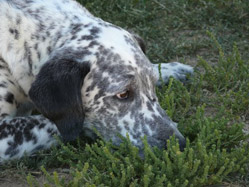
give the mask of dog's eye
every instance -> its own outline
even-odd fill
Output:
[[[119,99],[124,100],[122,99],[127,99],[129,96],[129,90],[126,90],[126,91],[116,94],[116,97]]]

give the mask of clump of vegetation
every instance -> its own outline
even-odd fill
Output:
[[[187,141],[187,146],[184,152],[180,152],[178,143],[173,138],[167,142],[168,150],[152,150],[148,145],[145,138],[144,143],[144,159],[140,158],[136,147],[132,146],[129,139],[124,139],[125,141],[118,147],[113,146],[111,143],[100,141],[91,145],[82,145],[77,148],[71,145],[61,145],[61,149],[57,151],[58,159],[61,163],[65,164],[71,167],[71,180],[67,180],[58,177],[58,173],[54,172],[52,176],[46,171],[44,167],[42,169],[47,178],[46,186],[132,186],[196,186],[214,184],[222,182],[228,174],[239,172],[245,174],[245,167],[249,157],[248,146],[247,144],[240,145],[239,141],[245,138],[242,132],[242,125],[236,124],[227,129],[226,120],[222,119],[216,122],[204,117],[201,107],[195,116],[197,119],[195,125],[201,128],[194,142]],[[36,184],[34,178],[29,175],[28,182],[32,187]]]

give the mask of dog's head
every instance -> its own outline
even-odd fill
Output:
[[[95,29],[94,37],[85,37],[88,43],[87,47],[79,47],[73,50],[65,49],[57,53],[42,67],[31,88],[29,94],[34,103],[40,112],[56,124],[63,138],[68,141],[76,138],[83,129],[89,135],[93,128],[97,129],[104,139],[111,139],[115,143],[120,143],[117,133],[125,137],[127,133],[134,144],[140,148],[142,147],[142,137],[147,136],[148,142],[151,146],[156,146],[162,148],[166,146],[166,141],[173,133],[178,140],[182,149],[185,145],[185,139],[178,130],[175,123],[169,119],[164,110],[160,106],[155,91],[155,83],[158,79],[154,74],[152,65],[144,54],[144,46],[141,39],[119,28],[112,26],[106,26],[102,28]]]

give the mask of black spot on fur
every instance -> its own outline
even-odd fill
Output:
[[[14,95],[12,93],[8,92],[5,96],[5,101],[11,104],[13,104],[14,100]]]
[[[77,37],[78,36],[74,35],[71,37],[71,40],[75,40]]]
[[[12,34],[14,34],[14,30],[11,28],[10,27],[9,32]]]
[[[24,43],[25,54],[25,58],[29,59],[28,60],[29,68],[29,74],[31,74],[32,70],[32,64],[33,64],[32,60],[30,46],[29,48],[28,43],[26,40]]]
[[[13,85],[15,85],[15,83],[11,80],[8,79],[9,82]]]
[[[47,133],[51,134],[53,131],[53,129],[52,128],[48,128],[47,131]]]
[[[19,25],[20,24],[22,20],[21,21],[21,17],[17,16],[16,23],[16,25]]]
[[[83,26],[86,28],[88,27],[91,26],[91,24],[87,24]]]
[[[34,47],[35,50],[39,49],[38,48],[38,43],[36,43]]]
[[[41,54],[38,50],[37,52],[37,56],[40,61],[41,58]]]
[[[81,37],[81,40],[93,40],[95,38],[91,35],[85,35]]]
[[[45,127],[45,124],[43,123],[39,125],[39,129],[41,129]]]
[[[3,83],[0,83],[0,87],[5,88],[7,88],[7,85]]]
[[[98,45],[100,44],[96,41],[91,41],[88,47],[90,48],[96,45]]]
[[[70,26],[72,31],[71,32],[72,35],[74,36],[74,35],[82,30],[83,24],[71,24]]]
[[[149,111],[154,112],[151,102],[146,102],[147,107]]]
[[[47,54],[51,54],[52,50],[50,46],[48,47],[47,48]]]
[[[10,147],[6,150],[5,155],[10,155],[8,156],[12,157],[19,153],[19,150],[16,149],[17,145],[13,144],[14,145],[9,145]]]
[[[36,125],[31,122],[26,121],[27,124],[23,131],[24,135],[25,141],[33,141],[35,145],[37,142],[37,137],[32,134],[31,131],[34,127]]]
[[[10,114],[4,113],[3,112],[0,116],[3,117],[5,117],[9,115]]]
[[[90,29],[91,36],[92,35],[96,36],[100,31],[101,30],[97,27],[93,27],[92,29]]]
[[[45,25],[41,23],[40,22],[38,26],[39,28],[39,32],[40,32],[44,31],[46,27],[45,26]]]
[[[51,35],[49,31],[46,31],[46,32],[47,37],[51,37],[49,36]]]
[[[15,29],[10,28],[9,31],[12,35],[13,34],[15,39],[18,40],[19,38],[19,31]]]

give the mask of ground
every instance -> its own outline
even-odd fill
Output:
[[[157,92],[162,106],[173,119],[179,123],[179,128],[190,141],[190,149],[193,149],[193,156],[190,150],[187,155],[175,151],[174,145],[171,152],[164,153],[169,155],[169,160],[165,160],[165,156],[161,157],[161,152],[152,153],[148,151],[149,156],[143,161],[131,154],[136,153],[135,149],[128,147],[126,152],[120,149],[114,153],[110,153],[110,145],[102,142],[89,146],[85,146],[85,140],[79,140],[71,145],[63,146],[46,152],[42,152],[31,158],[25,158],[20,161],[15,161],[0,167],[0,186],[27,186],[26,178],[29,174],[33,176],[28,180],[30,184],[41,184],[48,183],[54,186],[70,186],[83,184],[86,186],[91,184],[111,186],[120,185],[120,183],[132,186],[143,186],[155,184],[150,179],[158,182],[158,184],[169,186],[196,186],[222,184],[226,186],[249,186],[249,180],[248,159],[248,144],[244,149],[238,150],[247,139],[239,132],[242,128],[244,133],[249,133],[249,98],[248,93],[249,71],[249,27],[248,23],[249,17],[249,1],[245,0],[232,1],[222,0],[218,1],[212,0],[208,1],[202,0],[110,0],[80,0],[94,15],[139,34],[145,41],[147,46],[147,54],[152,63],[160,63],[177,61],[197,67],[195,76],[188,85],[182,85],[176,81]],[[192,168],[199,160],[201,164],[193,177],[188,175],[189,171],[183,172],[185,168]],[[161,166],[166,161],[166,180],[165,182]],[[60,176],[66,176],[65,182],[56,179],[56,175]],[[240,170],[235,167],[243,167],[242,174],[238,174]],[[46,176],[46,172],[53,173],[52,177]],[[244,161],[244,165],[239,165],[238,160]],[[46,170],[41,171],[40,166],[44,166]],[[224,174],[231,169],[229,175]],[[198,147],[200,142],[204,147]],[[173,162],[172,168],[168,167]],[[221,153],[224,149],[227,153]],[[183,163],[189,163],[185,167]],[[174,175],[169,174],[173,171]]]

